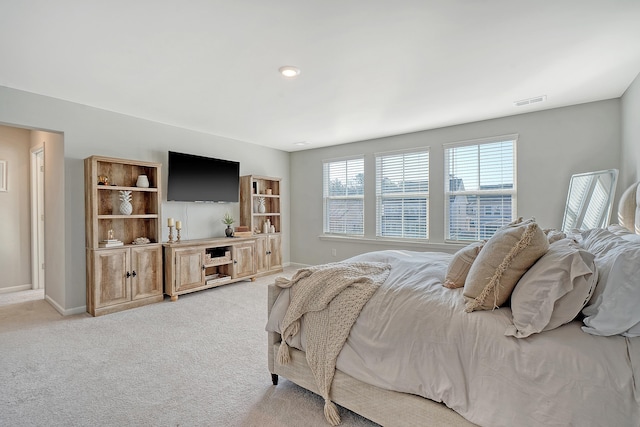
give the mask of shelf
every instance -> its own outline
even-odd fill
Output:
[[[223,261],[215,263],[204,264],[205,268],[231,264],[234,262],[230,260],[225,260],[227,261]]]
[[[273,216],[279,216],[282,214],[278,213],[253,213],[253,216],[260,216],[264,217]]]
[[[280,196],[281,195],[275,194],[270,194],[272,195],[264,194],[253,194],[253,197],[256,198],[262,197],[267,198],[279,198]]]
[[[151,192],[158,192],[158,189],[156,188],[133,187],[104,185],[96,185],[96,188],[99,190],[126,191],[130,191]]]
[[[97,215],[98,220],[99,219],[154,219],[158,218],[158,214],[140,214],[136,215]]]

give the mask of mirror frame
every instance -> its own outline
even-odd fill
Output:
[[[593,191],[593,187],[595,180],[602,176],[609,176],[611,180],[609,188],[605,189],[607,191],[607,199],[605,203],[605,208],[598,220],[598,224],[594,227],[599,228],[606,227],[609,223],[612,212],[618,175],[618,169],[608,169],[604,170],[575,174],[571,176],[562,224],[561,230],[565,233],[575,229],[583,230],[585,212],[587,211]],[[572,189],[574,192],[577,180],[586,177],[591,178],[591,182],[589,185],[589,189],[580,201],[580,205],[576,213],[576,222],[573,224],[568,224],[569,220],[569,202],[572,196]]]

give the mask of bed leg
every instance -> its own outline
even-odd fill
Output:
[[[278,375],[276,374],[271,374],[271,377],[273,385],[278,385]]]

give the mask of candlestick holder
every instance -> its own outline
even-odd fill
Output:
[[[177,233],[177,240],[175,241],[180,242],[181,238],[181,229],[178,228],[176,229]]]
[[[174,226],[168,226],[169,228],[168,243],[173,243],[173,230]]]

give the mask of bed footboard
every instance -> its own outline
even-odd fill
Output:
[[[475,426],[455,412],[444,405],[415,395],[382,389],[359,381],[337,369],[331,389],[331,398],[335,403],[379,424],[387,426],[420,426],[431,425],[445,427],[471,427]],[[268,332],[268,364],[273,384],[277,386],[279,375],[304,388],[318,394],[318,390],[312,373],[307,364],[305,354],[301,351],[290,347],[291,361],[286,365],[276,365],[275,360],[281,338],[279,333]],[[268,287],[268,312],[271,313],[271,309],[282,289],[271,283]]]

